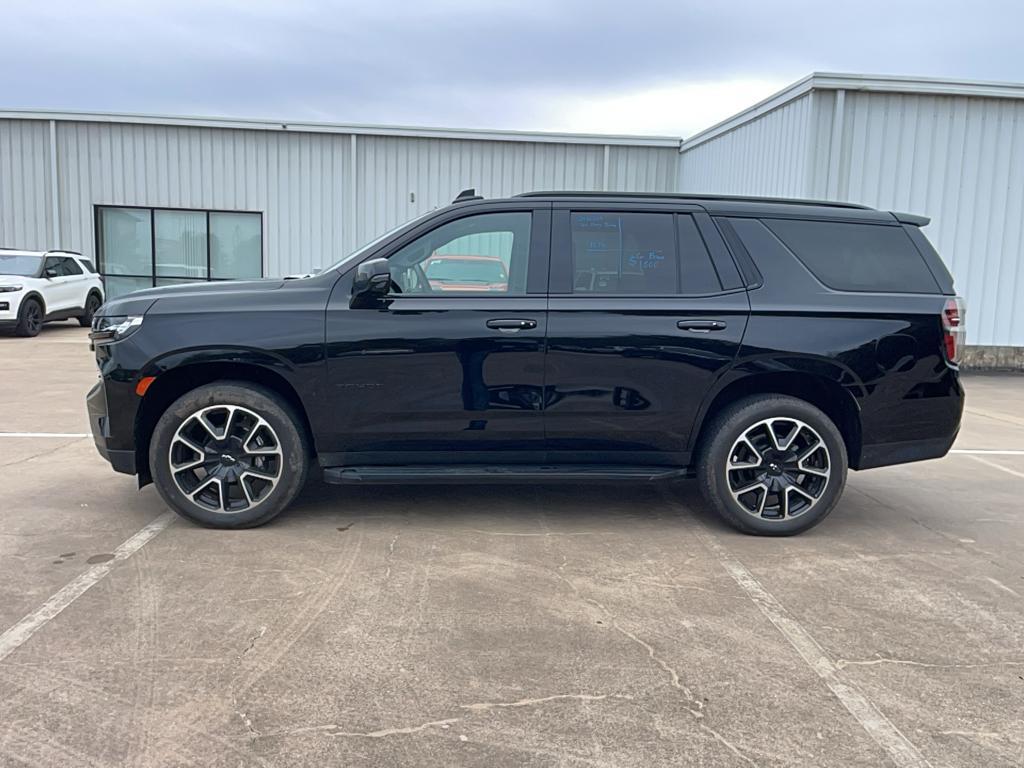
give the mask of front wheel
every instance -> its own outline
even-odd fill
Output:
[[[844,488],[847,471],[847,456],[844,441],[835,424],[819,409],[805,401],[783,395],[762,395],[744,399],[728,407],[710,423],[698,462],[698,477],[704,497],[726,522],[744,533],[779,536],[798,534],[821,522],[834,508]]]
[[[220,528],[248,528],[266,523],[286,508],[302,488],[308,471],[309,457],[299,420],[287,403],[269,390],[242,382],[218,382],[189,391],[172,404],[159,419],[151,440],[149,454],[150,470],[158,491],[165,502],[181,515],[203,525]]]
[[[18,322],[15,328],[15,334],[22,337],[35,337],[40,333],[44,320],[43,308],[40,302],[34,298],[29,298],[22,302],[19,312]]]

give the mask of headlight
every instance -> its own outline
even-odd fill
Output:
[[[113,343],[122,340],[136,331],[141,325],[143,321],[143,316],[117,316],[95,317],[89,337],[93,344],[97,345]]]
[[[6,286],[0,286],[0,293],[17,292],[23,289],[23,285],[10,285]]]

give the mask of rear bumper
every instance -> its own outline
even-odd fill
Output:
[[[870,445],[864,446],[861,451],[860,459],[857,469],[868,469],[898,464],[941,458],[947,454],[956,438],[957,432],[949,437]]]
[[[94,442],[99,453],[109,463],[116,472],[132,475],[137,474],[135,451],[131,449],[115,448],[110,447],[111,434],[104,383],[101,379],[90,391],[86,398],[90,426]]]

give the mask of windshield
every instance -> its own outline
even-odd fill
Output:
[[[427,266],[426,273],[427,279],[449,282],[505,282],[507,278],[503,263],[497,260],[475,260],[452,258],[434,257]]]
[[[9,275],[31,277],[36,276],[39,272],[42,256],[25,255],[0,254],[0,275]]]
[[[371,250],[381,242],[396,232],[403,228],[427,217],[435,212],[432,210],[411,219],[385,232],[335,263],[325,269],[324,271],[332,270],[341,268],[350,263],[356,261],[367,252]]]

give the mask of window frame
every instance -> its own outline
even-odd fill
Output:
[[[739,271],[720,234],[704,208],[696,205],[683,205],[668,203],[641,203],[609,201],[577,201],[556,202],[553,213],[549,294],[552,298],[582,300],[627,299],[648,300],[714,297],[745,290]],[[656,213],[672,215],[672,228],[676,251],[678,283],[676,293],[633,293],[573,292],[573,259],[571,215],[588,212],[615,214],[638,213]],[[691,215],[721,285],[720,290],[708,293],[685,292],[681,284],[684,265],[680,253],[678,215]]]
[[[525,199],[521,201],[512,200],[499,203],[485,202],[446,209],[418,223],[411,229],[381,244],[347,269],[344,274],[356,270],[361,263],[381,258],[388,259],[409,244],[432,231],[459,219],[495,213],[512,213],[521,212],[531,214],[530,235],[528,246],[526,293],[449,292],[445,293],[403,294],[389,293],[385,300],[424,300],[428,301],[449,300],[453,301],[518,299],[545,295],[548,289],[551,231],[551,203],[540,203]]]
[[[260,219],[260,279],[266,278],[266,244],[265,217],[263,211],[232,209],[206,208],[189,208],[185,207],[95,203],[93,207],[93,233],[96,274],[105,277],[119,277],[150,280],[150,287],[157,287],[160,279],[187,282],[226,282],[241,279],[254,279],[252,278],[213,278],[211,271],[210,214],[243,214],[258,215]],[[205,214],[206,230],[206,277],[184,277],[156,275],[156,236],[155,215],[157,211],[200,213]],[[115,209],[148,211],[150,228],[150,274],[104,273],[104,255],[100,244],[101,228],[101,212],[105,209]]]

